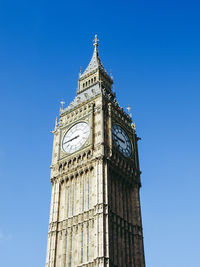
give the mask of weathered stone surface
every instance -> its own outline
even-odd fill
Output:
[[[138,138],[131,119],[117,103],[112,88],[112,79],[103,71],[101,67],[89,68],[80,78],[80,87],[77,94],[86,93],[89,80],[96,88],[95,94],[89,86],[89,97],[83,101],[77,102],[61,112],[59,125],[57,121],[54,132],[54,140],[51,169],[52,191],[50,213],[46,263],[46,267],[105,266],[118,266],[145,267],[144,256],[139,190],[141,185],[137,145]],[[62,148],[62,141],[65,134],[73,125],[80,121],[87,122],[90,128],[90,135],[82,147],[72,154],[66,154]],[[132,147],[132,153],[130,157],[126,157],[121,153],[113,140],[112,127],[114,123],[120,125],[128,136]]]

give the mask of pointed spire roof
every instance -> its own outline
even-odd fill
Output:
[[[98,43],[99,41],[96,34],[95,37],[93,41],[94,42],[93,46],[94,44],[94,51],[91,59],[89,64],[85,70],[80,76],[80,78],[84,77],[85,76],[91,72],[92,72],[97,69],[99,68],[100,70],[109,76],[104,68],[99,56],[98,49]]]

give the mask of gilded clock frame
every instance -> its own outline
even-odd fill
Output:
[[[68,157],[73,155],[73,156],[88,148],[92,148],[93,144],[93,124],[92,126],[93,121],[92,114],[90,114],[83,117],[78,120],[68,124],[62,127],[60,133],[60,139],[59,156],[59,160],[64,159],[62,158]],[[90,129],[90,133],[87,140],[86,141],[78,150],[72,153],[66,153],[63,149],[62,145],[63,139],[68,130],[74,126],[78,123],[82,123],[80,122],[84,122],[88,124]]]
[[[125,158],[128,159],[133,159],[134,155],[135,147],[134,148],[133,136],[133,132],[127,127],[122,126],[122,124],[116,120],[113,120],[112,118],[111,129],[111,136],[112,148],[114,145],[114,147],[120,154],[121,155]],[[112,129],[114,125],[117,125],[122,128],[128,137],[131,145],[131,153],[129,157],[126,157],[118,148],[113,138],[113,136]]]

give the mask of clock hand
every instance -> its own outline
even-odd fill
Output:
[[[71,139],[64,143],[65,144],[72,141],[73,140],[79,137],[79,135],[77,135],[77,136]]]
[[[125,143],[125,141],[123,140],[115,134],[114,135],[115,137],[123,143]]]

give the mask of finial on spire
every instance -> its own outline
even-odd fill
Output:
[[[93,46],[94,44],[95,49],[97,49],[99,40],[98,41],[97,34],[95,34],[95,37],[93,41],[94,42]]]
[[[131,107],[130,108],[129,104],[127,108],[129,116],[132,117],[132,114],[130,113]]]
[[[63,108],[64,104],[65,104],[64,100],[62,100],[60,101],[61,107],[60,109],[62,112]]]

